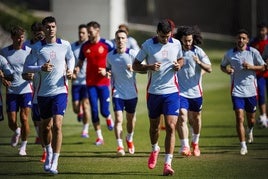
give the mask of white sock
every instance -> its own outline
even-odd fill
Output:
[[[133,140],[134,132],[130,133],[128,133],[126,137],[127,141],[132,142]]]
[[[172,159],[173,159],[173,155],[171,154],[165,154],[165,164],[167,164],[171,165]]]
[[[248,134],[253,132],[253,127],[249,128],[248,128],[247,132]]]
[[[200,134],[193,134],[192,142],[195,144],[198,144],[199,142],[199,140]]]
[[[246,143],[247,142],[243,141],[241,142],[240,143],[241,147],[243,148],[247,148]]]
[[[97,138],[103,139],[102,133],[100,128],[99,130],[96,131]]]
[[[21,147],[20,148],[24,150],[26,150],[27,141],[22,141],[21,143]]]
[[[47,144],[49,145],[45,146],[46,151],[48,156],[52,157],[53,151],[51,145],[52,144]]]
[[[121,139],[117,139],[117,143],[118,147],[120,147],[124,148],[123,144],[123,140]]]
[[[52,169],[56,170],[58,165],[59,153],[53,153],[53,156],[51,168]]]
[[[160,149],[160,146],[159,148],[158,143],[154,144],[152,146],[152,151],[156,151]]]
[[[184,146],[189,148],[190,147],[189,144],[189,139],[181,139],[180,142],[181,142],[181,146],[184,147]]]
[[[19,135],[21,134],[21,128],[19,126],[15,131],[16,134]]]
[[[83,132],[89,133],[88,132],[89,126],[89,123],[85,124],[83,126]]]

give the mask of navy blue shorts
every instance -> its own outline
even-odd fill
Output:
[[[32,93],[26,93],[24,94],[7,94],[6,97],[6,111],[9,112],[14,112],[14,111],[18,112],[19,110],[19,108],[24,108],[28,107],[31,108],[32,106]]]
[[[67,104],[67,99],[68,97],[66,93],[61,93],[63,94],[57,94],[59,95],[45,97],[39,96],[37,98],[40,112],[40,116],[42,119],[46,119],[52,117],[54,116],[52,115],[61,115],[63,116],[66,110]]]
[[[178,116],[179,114],[180,104],[179,99],[180,97],[178,92],[174,92],[176,93],[166,94],[162,95],[148,94],[147,102],[147,106],[149,113],[149,117],[153,119],[158,117],[162,114],[167,115],[174,115]]]
[[[83,99],[88,98],[88,94],[87,87],[86,85],[72,85],[72,101],[81,101]]]
[[[247,112],[252,113],[256,111],[257,105],[257,100],[256,96],[244,98],[232,96],[233,108],[233,110],[242,109],[246,111]]]
[[[113,107],[114,111],[122,111],[124,110],[129,113],[135,113],[137,104],[138,98],[130,99],[126,100],[119,98],[113,98]]]
[[[200,112],[202,109],[202,105],[203,99],[202,97],[194,98],[188,98],[181,96],[180,97],[180,108],[183,108],[189,111]]]

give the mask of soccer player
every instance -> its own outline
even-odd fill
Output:
[[[133,49],[137,51],[141,50],[140,49],[140,48],[136,40],[136,39],[131,36],[129,36],[129,29],[127,25],[125,24],[121,24],[118,26],[118,30],[123,30],[128,33],[126,34],[128,35],[127,37],[128,41],[127,39],[127,45],[126,45],[128,49]],[[113,42],[115,47],[116,47],[116,39],[113,39],[112,42]]]
[[[110,52],[107,57],[107,72],[103,74],[105,75],[110,73],[111,77],[112,93],[113,99],[112,97],[113,106],[115,117],[115,127],[114,129],[117,142],[117,156],[124,156],[125,154],[123,142],[123,129],[122,125],[123,121],[123,111],[126,110],[127,130],[126,142],[127,144],[129,153],[134,155],[135,149],[133,141],[134,129],[136,120],[136,116],[135,114],[137,102],[138,101],[137,94],[136,81],[135,74],[132,69],[132,64],[134,61],[137,51],[127,48],[126,44],[128,40],[127,36],[127,32],[123,30],[116,30],[115,37],[116,49]]]
[[[22,78],[23,66],[25,61],[31,50],[31,49],[23,44],[25,36],[25,31],[22,27],[18,26],[14,26],[11,30],[11,38],[13,42],[12,45],[6,47],[2,49],[2,55],[7,59],[8,63],[11,67],[14,72],[14,79],[11,84],[7,89],[6,103],[7,107],[8,123],[9,127],[14,133],[11,139],[11,146],[16,147],[19,141],[20,136],[21,138],[21,145],[19,151],[19,155],[23,156],[27,155],[26,150],[27,140],[30,130],[28,119],[30,112],[32,104],[32,89],[29,81],[27,81]],[[19,114],[21,126],[18,125],[17,120],[17,113],[21,110]]]
[[[13,73],[14,73],[10,66],[9,66],[7,61],[1,54],[0,57],[0,77],[2,82],[0,84],[0,88],[1,88],[2,83],[4,82],[4,86],[8,87],[11,83],[10,81],[14,80]],[[0,121],[3,121],[4,119],[3,108],[2,93],[0,89],[0,92]]]
[[[231,93],[232,101],[236,119],[236,128],[241,147],[240,154],[242,155],[246,155],[248,151],[247,149],[245,132],[244,123],[244,111],[246,112],[247,122],[249,132],[253,137],[253,129],[255,121],[255,117],[257,102],[257,95],[256,72],[257,70],[263,71],[265,68],[265,64],[259,52],[254,48],[248,46],[249,38],[249,34],[244,28],[238,31],[236,38],[236,46],[228,51],[224,56],[221,63],[221,70],[225,73],[231,76]]]
[[[110,94],[109,88],[110,80],[106,77],[101,74],[101,69],[106,67],[106,60],[107,54],[114,48],[111,42],[107,40],[100,37],[100,24],[95,21],[90,21],[87,25],[89,36],[89,40],[83,44],[80,51],[79,60],[78,64],[75,70],[77,74],[82,67],[85,60],[87,62],[86,73],[86,82],[91,110],[92,123],[96,132],[97,138],[95,144],[98,146],[104,144],[104,140],[101,129],[100,122],[98,104],[98,99],[100,103],[100,111],[102,116],[106,118],[106,123],[109,130],[112,131],[114,127],[114,123],[111,115],[109,110]]]
[[[263,71],[265,72],[257,72],[257,76],[258,94],[258,99],[259,111],[260,115],[258,121],[258,123],[266,127],[267,127],[267,121],[266,102],[266,94],[268,94],[268,89],[267,91],[268,85],[268,71]],[[263,23],[261,23],[257,25],[258,33],[256,37],[250,42],[250,46],[254,47],[255,48],[259,51],[262,56],[266,45],[268,45],[268,29],[267,24]],[[249,143],[251,143],[253,142],[253,138],[249,138]]]
[[[31,112],[32,118],[34,125],[36,133],[35,145],[36,144],[41,144],[43,151],[42,157],[40,161],[43,162],[45,162],[46,154],[46,150],[44,145],[41,139],[41,120],[38,106],[37,101],[37,92],[39,81],[39,76],[32,73],[23,73],[23,77],[25,80],[29,80],[32,81],[33,93],[32,108]],[[30,40],[26,40],[24,43],[24,45],[28,46],[31,48],[33,48],[39,41],[44,39],[45,37],[45,35],[43,30],[43,26],[42,24],[38,22],[34,22],[31,26],[31,29],[32,37]],[[33,80],[32,78],[33,76]]]
[[[184,63],[183,67],[178,72],[178,78],[180,89],[180,113],[177,125],[177,129],[181,143],[181,148],[180,153],[187,156],[191,154],[189,143],[188,134],[188,119],[192,129],[192,140],[191,145],[193,149],[192,153],[195,156],[200,156],[200,150],[198,145],[201,129],[201,114],[203,97],[202,82],[202,75],[204,71],[210,73],[212,70],[211,63],[207,55],[201,48],[196,45],[202,44],[202,38],[199,30],[196,26],[192,27],[188,26],[180,26],[177,30],[176,36],[174,37],[181,41]]]
[[[30,58],[24,66],[26,73],[34,73],[40,77],[40,81],[37,96],[38,103],[40,111],[40,115],[42,122],[42,139],[46,147],[47,156],[44,165],[44,170],[53,174],[58,174],[58,159],[60,154],[62,142],[62,127],[63,117],[67,107],[68,89],[68,83],[67,78],[71,79],[74,68],[75,60],[70,43],[62,39],[56,37],[57,27],[55,17],[49,16],[42,19],[42,24],[44,27],[45,39],[35,46],[32,50]]]
[[[148,165],[149,169],[155,168],[160,148],[158,144],[160,115],[163,114],[164,116],[166,126],[165,149],[165,158],[163,175],[173,175],[174,171],[171,167],[175,143],[176,125],[179,113],[180,104],[179,101],[179,87],[177,79],[177,72],[183,64],[182,51],[180,41],[171,37],[172,31],[171,24],[166,20],[161,20],[157,26],[157,35],[154,37],[147,40],[142,44],[142,48],[137,55],[133,65],[133,70],[142,72],[147,71],[148,75],[147,100],[147,105],[150,121],[150,139],[152,147],[152,151],[148,160]],[[146,59],[146,65],[141,63]]]
[[[80,71],[76,74],[75,70],[73,75],[72,82],[72,102],[73,110],[77,115],[77,120],[80,121],[82,120],[83,124],[83,127],[81,135],[82,138],[87,138],[89,137],[88,133],[89,123],[90,113],[88,95],[86,84],[86,62],[84,62],[82,67]],[[71,44],[72,49],[76,60],[75,64],[77,64],[78,63],[79,55],[82,44],[86,42],[88,40],[88,36],[87,27],[85,24],[81,24],[78,28],[78,32],[79,40]]]

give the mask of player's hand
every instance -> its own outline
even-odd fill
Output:
[[[243,68],[248,70],[251,69],[251,65],[249,63],[245,62],[242,63]]]
[[[227,74],[232,75],[234,72],[234,68],[232,67],[230,67],[226,69]]]
[[[43,65],[41,68],[42,71],[49,72],[53,70],[54,65],[50,63],[50,60],[49,60],[44,64]]]
[[[176,61],[174,61],[173,63],[174,67],[172,68],[176,71],[180,70],[181,68],[180,64]]]
[[[9,81],[3,78],[2,80],[2,84],[6,87],[12,86],[11,85],[11,81]]]
[[[127,64],[127,70],[131,71],[132,73],[133,71],[132,64]]]
[[[195,55],[192,56],[194,61],[198,64],[201,64],[201,62],[199,58]]]
[[[70,79],[68,80],[72,79],[73,75],[73,72],[71,70],[67,69],[66,72],[67,79]]]
[[[161,66],[161,63],[157,62],[152,65],[151,66],[150,70],[157,71],[159,71]]]
[[[34,73],[23,73],[22,76],[23,79],[29,81],[33,80],[34,76]]]
[[[98,73],[102,75],[102,76],[106,76],[106,69],[104,68],[98,68]]]

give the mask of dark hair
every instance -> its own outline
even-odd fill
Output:
[[[266,27],[267,29],[268,26],[266,22],[262,22],[258,24],[257,27],[257,28],[262,29],[260,28],[265,28]]]
[[[87,28],[87,25],[85,24],[80,24],[78,27],[78,29]]]
[[[55,22],[56,24],[56,19],[54,17],[50,16],[46,17],[42,20],[42,25],[44,25],[48,23],[51,23]]]
[[[92,21],[88,23],[87,26],[87,27],[100,28],[101,27],[99,23],[95,21]]]
[[[202,38],[200,30],[198,26],[196,25],[194,26],[179,26],[177,29],[177,33],[175,34],[175,38],[181,41],[181,38],[184,36],[193,35],[193,45],[199,45],[203,43],[203,38]]]
[[[162,20],[158,23],[157,28],[157,32],[161,32],[165,34],[169,34],[167,33],[172,32],[172,30],[171,25],[167,19],[163,19],[165,20]]]
[[[34,22],[31,26],[31,31],[35,32],[39,31],[43,31],[43,25],[39,22]]]
[[[115,36],[119,33],[125,33],[127,36],[128,34],[125,30],[119,29],[115,32]]]
[[[14,36],[12,37],[17,36],[19,35],[19,36],[24,34],[25,32],[25,30],[20,26],[16,26],[12,27],[12,29],[10,31],[11,36]]]
[[[236,34],[237,35],[243,34],[242,33],[247,35],[249,38],[249,32],[245,29],[239,29]]]

